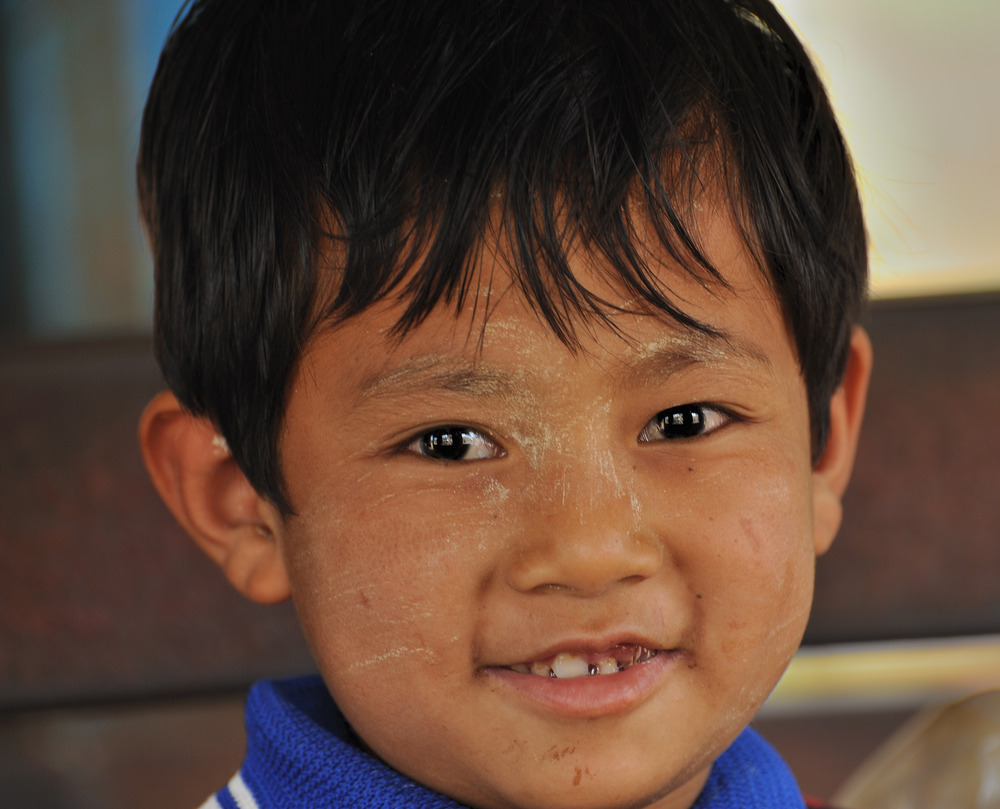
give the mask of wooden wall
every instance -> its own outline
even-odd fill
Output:
[[[289,606],[262,608],[243,601],[175,525],[146,478],[135,442],[136,424],[143,405],[161,385],[146,338],[83,343],[1,345],[0,354],[0,710],[238,689],[254,679],[303,671],[312,666]],[[875,304],[868,323],[876,349],[876,370],[856,475],[847,497],[845,526],[831,553],[819,562],[816,605],[808,643],[1000,632],[1000,295]]]

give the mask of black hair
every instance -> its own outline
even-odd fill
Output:
[[[691,198],[709,170],[720,176],[748,245],[780,302],[808,390],[814,460],[826,443],[830,397],[843,376],[851,330],[861,314],[867,283],[866,238],[853,168],[825,91],[802,45],[768,0],[197,0],[183,9],[164,47],[143,116],[138,172],[142,213],[153,245],[156,271],[155,347],[166,381],[186,408],[215,422],[252,485],[287,515],[292,513],[281,473],[279,441],[288,385],[307,341],[318,327],[354,316],[390,294],[408,303],[396,332],[403,335],[442,302],[459,306],[480,283],[478,255],[498,214],[511,251],[515,284],[567,346],[582,315],[606,319],[609,305],[579,283],[567,266],[566,247],[575,240],[606,260],[608,277],[651,310],[691,328],[708,330],[675,303],[663,278],[643,258],[642,242],[650,224],[665,251],[706,286],[726,281],[702,254],[687,222]]]

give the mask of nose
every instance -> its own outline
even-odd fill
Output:
[[[655,533],[644,523],[639,502],[619,485],[608,485],[608,480],[596,480],[594,475],[582,476],[577,484],[565,473],[551,481],[546,497],[529,498],[524,534],[507,573],[508,585],[522,592],[560,591],[580,597],[595,597],[620,584],[636,583],[656,575],[663,563],[663,549]]]

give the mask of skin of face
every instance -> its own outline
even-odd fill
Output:
[[[712,763],[744,728],[774,686],[800,642],[811,604],[815,555],[813,475],[806,390],[778,304],[728,219],[705,217],[702,244],[730,285],[706,287],[666,263],[662,275],[683,309],[720,333],[712,338],[636,310],[600,276],[598,261],[581,252],[570,263],[583,283],[623,307],[613,317],[620,334],[595,323],[579,325],[580,348],[570,351],[539,319],[510,282],[503,257],[487,255],[483,269],[493,285],[458,313],[443,304],[401,341],[390,334],[403,305],[388,301],[316,337],[305,354],[290,391],[280,452],[294,515],[283,522],[277,537],[298,614],[328,689],[349,722],[376,756],[421,783],[476,807],[689,807],[703,786]],[[613,674],[563,680],[524,672],[523,667],[567,651],[591,662],[641,647],[658,652],[648,661]],[[678,437],[659,418],[693,411],[703,421],[702,433]],[[463,456],[441,449],[445,434],[470,441]]]

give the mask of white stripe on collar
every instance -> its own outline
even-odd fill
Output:
[[[253,795],[243,779],[241,773],[237,772],[230,781],[228,785],[229,792],[235,801],[239,809],[260,809]]]

